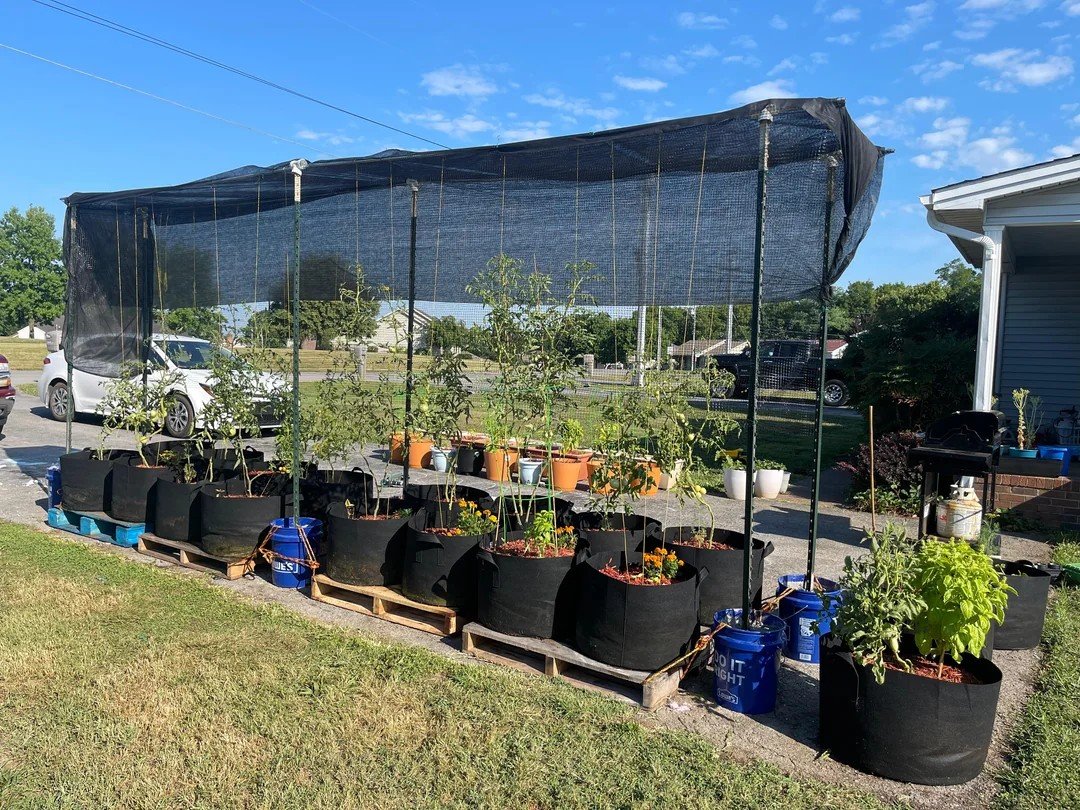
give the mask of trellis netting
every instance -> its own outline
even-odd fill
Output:
[[[300,299],[333,300],[361,267],[367,285],[398,301],[407,298],[411,180],[419,183],[416,261],[416,300],[471,304],[467,285],[493,255],[509,255],[567,282],[567,263],[590,261],[597,276],[584,292],[600,307],[693,306],[751,301],[757,231],[761,112],[770,110],[762,301],[817,297],[844,272],[869,225],[881,183],[884,151],[873,145],[855,125],[841,99],[783,99],[755,103],[732,111],[595,133],[506,145],[418,153],[393,150],[368,157],[247,167],[178,186],[70,195],[65,226],[65,257],[69,275],[66,350],[76,369],[114,375],[124,360],[136,358],[156,310],[265,304],[286,299],[297,212],[300,220]],[[830,159],[835,161],[836,195],[825,262],[822,250]],[[293,168],[301,171],[299,204],[294,201]]]

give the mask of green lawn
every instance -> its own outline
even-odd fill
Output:
[[[629,707],[554,681],[496,668],[459,664],[432,653],[316,624],[276,607],[252,604],[199,580],[121,559],[71,540],[0,522],[0,706],[0,807],[10,810],[49,808],[229,808],[626,807],[702,808],[792,807],[869,808],[882,806],[873,798],[841,787],[787,778],[770,765],[742,764],[689,733],[642,727]]]
[[[1043,634],[1044,668],[1014,736],[1015,751],[1008,769],[1001,776],[1003,789],[998,801],[998,808],[1041,810],[1045,808],[1080,808],[1080,646],[1080,588],[1059,588],[1052,593]],[[1057,563],[1080,563],[1080,536],[1065,537],[1055,548],[1054,558]]]
[[[15,338],[0,338],[0,355],[6,356],[12,370],[41,370],[42,362],[48,352],[44,340],[27,340]]]

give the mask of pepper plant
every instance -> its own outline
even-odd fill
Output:
[[[150,467],[144,449],[163,426],[172,398],[183,382],[179,372],[162,369],[150,372],[143,383],[143,365],[138,362],[129,362],[122,366],[118,377],[109,381],[104,388],[104,395],[97,408],[98,412],[104,415],[102,437],[98,452],[99,459],[104,459],[104,448],[105,438],[118,430],[127,430],[133,433],[137,451],[142,466]]]

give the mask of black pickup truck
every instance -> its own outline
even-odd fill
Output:
[[[818,345],[817,341],[794,339],[762,341],[760,351],[759,387],[764,389],[783,390],[817,390],[820,378],[820,370]],[[734,384],[725,391],[717,391],[717,395],[745,397],[748,391],[751,365],[749,347],[738,355],[720,355],[715,358],[717,367],[731,372],[734,377]],[[842,406],[848,403],[850,396],[844,373],[838,368],[839,360],[826,359],[825,405]]]

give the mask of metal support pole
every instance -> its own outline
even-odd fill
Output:
[[[657,310],[657,370],[661,370],[662,358],[662,330],[663,326],[662,305],[658,305]]]
[[[306,160],[291,161],[290,168],[293,178],[294,239],[293,251],[294,257],[291,288],[292,292],[291,306],[292,336],[292,485],[294,526],[299,524],[301,499],[300,494],[301,454],[300,441],[301,422],[300,411],[300,349],[301,335],[300,276],[301,260],[300,254],[301,244],[301,178],[303,169],[308,165]]]
[[[759,376],[761,309],[764,263],[767,189],[767,179],[769,160],[769,127],[773,119],[771,112],[766,108],[759,117],[760,137],[760,149],[757,197],[757,220],[750,336],[751,365],[748,387],[745,507],[744,522],[742,624],[744,629],[748,628],[753,597],[752,588],[754,496],[754,475],[756,463],[757,421],[757,403]]]
[[[733,304],[729,303],[727,307],[726,341],[725,348],[726,353],[732,353],[733,329],[734,313]]]
[[[409,453],[410,445],[412,396],[414,389],[414,341],[416,278],[416,254],[419,184],[416,180],[406,180],[411,196],[410,242],[409,246],[408,285],[407,355],[406,362],[405,421],[405,428],[403,442],[403,488],[408,486],[409,472]]]
[[[820,317],[820,346],[821,356],[815,427],[814,470],[811,485],[811,511],[808,544],[806,578],[803,585],[809,591],[813,586],[821,486],[820,482],[822,455],[824,404],[826,373],[828,322],[828,305],[827,288],[831,266],[831,224],[835,195],[835,173],[838,160],[833,156],[828,156],[827,164],[826,197],[822,265],[822,295]]]
[[[141,285],[143,300],[136,302],[140,309],[141,341],[140,358],[142,369],[143,403],[145,408],[147,402],[148,379],[153,330],[152,326],[153,312],[153,261],[149,229],[149,212],[145,209],[137,209],[136,226],[140,232],[137,237],[141,259],[143,263]]]
[[[75,314],[76,308],[72,306],[72,277],[70,263],[67,268],[68,284],[65,296],[65,318],[61,338],[61,347],[64,351],[66,364],[66,381],[67,401],[65,415],[65,452],[70,453],[72,449],[72,428],[74,412],[73,373],[72,354],[70,342],[68,338],[75,328]],[[72,206],[68,222],[69,228],[65,254],[65,262],[70,254],[71,241],[74,240],[77,226],[76,213],[76,208]]]

